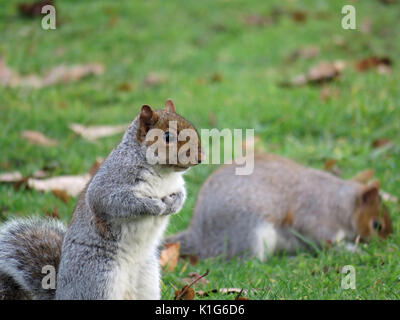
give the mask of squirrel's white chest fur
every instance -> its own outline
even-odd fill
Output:
[[[121,229],[121,237],[116,262],[116,270],[111,292],[111,299],[160,299],[160,275],[158,259],[156,252],[169,220],[169,216],[144,216],[130,223],[123,225]],[[144,196],[156,198],[161,198],[176,192],[184,187],[184,181],[181,173],[174,172],[164,175],[156,175],[150,174],[145,176],[144,181],[137,186],[133,191]]]

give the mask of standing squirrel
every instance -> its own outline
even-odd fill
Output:
[[[236,164],[224,165],[215,171],[206,181],[199,192],[192,220],[187,230],[167,238],[166,243],[180,242],[181,255],[195,255],[199,258],[206,258],[224,254],[229,258],[247,253],[262,260],[267,256],[278,251],[295,252],[299,249],[306,249],[310,243],[306,240],[312,240],[317,246],[344,240],[353,240],[359,235],[366,240],[374,234],[385,237],[392,233],[391,220],[379,196],[379,182],[375,181],[368,184],[363,184],[355,180],[363,180],[361,176],[356,179],[345,181],[331,174],[302,166],[290,160],[274,155],[264,154],[254,156],[254,172],[250,175],[235,175]],[[369,180],[373,173],[369,177],[363,176]]]
[[[143,106],[140,113],[129,126],[120,143],[109,155],[80,195],[68,228],[56,221],[36,218],[11,220],[0,229],[0,299],[160,299],[160,274],[157,249],[171,213],[179,212],[185,200],[186,194],[182,174],[191,167],[201,162],[201,148],[197,133],[193,125],[176,113],[174,103],[168,99],[164,110],[154,110],[148,105]],[[56,289],[43,289],[41,283],[44,276],[41,269],[47,265],[53,266],[57,271]],[[177,138],[186,128],[196,138],[183,141]],[[156,140],[149,141],[148,134],[156,129],[161,133]],[[190,156],[193,161],[181,161],[181,151]],[[162,147],[149,152],[156,143]]]

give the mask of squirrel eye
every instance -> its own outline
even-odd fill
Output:
[[[373,220],[372,222],[372,226],[374,230],[379,231],[382,229],[382,224],[376,220]]]
[[[165,132],[164,135],[164,140],[168,143],[169,143],[170,137],[170,133],[169,132]]]

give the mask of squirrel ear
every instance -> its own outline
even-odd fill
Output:
[[[148,105],[143,105],[141,109],[140,116],[140,122],[147,125],[152,125],[156,123],[158,119],[158,116],[156,112]]]
[[[368,185],[363,188],[361,196],[362,202],[365,204],[371,204],[375,201],[379,199],[379,194],[380,184],[378,180],[371,181]]]
[[[139,124],[137,136],[139,140],[140,141],[141,141],[145,138],[147,133],[151,128],[157,121],[158,120],[158,116],[156,112],[149,106],[147,105],[143,105],[139,116]]]
[[[375,172],[375,170],[373,169],[368,169],[358,173],[353,177],[350,180],[364,184],[368,183],[368,182],[373,176]]]
[[[165,109],[167,112],[176,113],[176,111],[173,101],[171,99],[167,99],[165,103]]]

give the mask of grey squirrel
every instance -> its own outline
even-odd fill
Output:
[[[143,106],[140,113],[129,126],[120,143],[105,160],[81,194],[74,211],[73,216],[67,229],[60,222],[36,218],[11,220],[0,229],[0,299],[160,299],[160,274],[157,249],[170,215],[179,211],[184,203],[186,195],[182,174],[191,167],[201,162],[201,148],[197,133],[193,125],[176,113],[175,106],[171,100],[167,100],[165,109],[154,110],[148,105]],[[56,289],[42,289],[41,282],[43,277],[42,268],[46,265],[54,266],[57,271]],[[197,139],[177,139],[180,133],[187,129],[191,131]],[[161,133],[156,141],[146,138],[153,128]],[[179,154],[181,150],[190,155],[193,161],[181,161]],[[164,147],[148,152],[157,143]],[[158,159],[165,159],[164,164],[153,160]],[[175,149],[177,153],[169,151]]]
[[[385,237],[392,233],[392,229],[390,217],[379,196],[379,182],[373,181],[368,184],[363,183],[371,177],[371,173],[363,174],[354,179],[346,181],[326,172],[304,167],[288,159],[269,154],[255,155],[254,172],[250,175],[235,175],[236,164],[224,165],[215,171],[206,181],[199,192],[192,219],[187,230],[167,238],[164,243],[180,242],[180,251],[182,255],[194,255],[201,259],[225,254],[226,258],[247,255],[255,256],[262,260],[274,252],[284,251],[293,253],[300,249],[308,249],[311,239],[317,246],[342,240],[353,240],[359,235],[366,240],[374,234]]]

